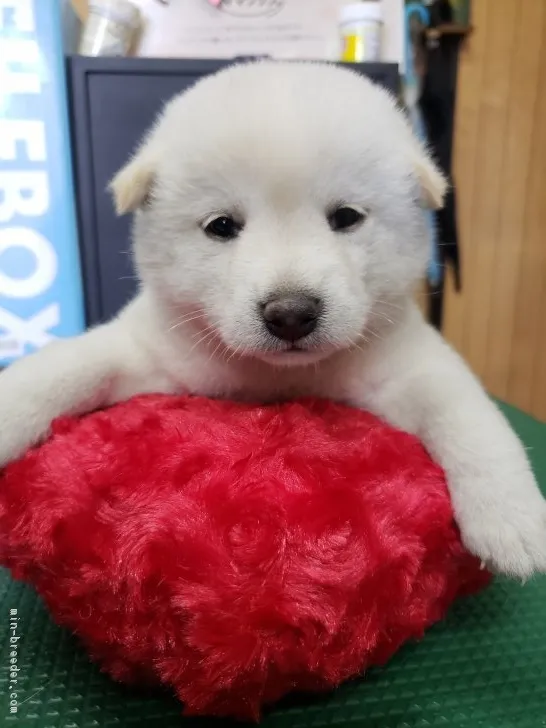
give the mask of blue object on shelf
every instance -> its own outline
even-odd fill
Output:
[[[430,24],[430,12],[421,2],[408,2],[405,7],[405,41],[404,45],[405,59],[404,94],[409,113],[410,119],[416,135],[426,146],[427,142],[425,126],[418,104],[418,98],[420,93],[419,82],[415,69],[411,25],[412,18],[416,17],[424,28]],[[432,286],[438,285],[442,276],[442,271],[438,247],[438,240],[435,214],[430,211],[426,213],[429,233],[430,257],[427,273],[427,279]]]
[[[428,9],[420,2],[410,2],[405,5],[405,41],[404,45],[405,59],[405,82],[409,84],[414,84],[417,82],[415,74],[412,49],[411,26],[411,20],[413,16],[417,16],[422,25],[426,27],[430,22],[430,15]]]
[[[0,65],[0,367],[58,338],[75,335],[84,329],[85,323],[73,184],[64,61],[59,0],[3,0],[0,4],[0,43],[2,50]]]

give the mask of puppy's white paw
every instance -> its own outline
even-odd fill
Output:
[[[0,429],[0,469],[12,461],[20,457],[26,450],[37,442],[38,438],[32,428],[27,426],[20,417],[6,417],[4,412],[2,412],[2,423]]]
[[[0,468],[19,458],[32,446],[38,443],[47,433],[53,417],[44,403],[39,391],[31,391],[36,382],[30,377],[28,382],[14,381],[9,369],[0,375]]]
[[[537,572],[546,572],[546,503],[537,489],[524,489],[522,493],[511,493],[509,497],[502,497],[507,495],[499,491],[496,499],[467,503],[458,514],[458,521],[463,541],[468,550],[477,556],[493,571],[525,580]],[[477,482],[475,493],[479,493],[480,486]]]

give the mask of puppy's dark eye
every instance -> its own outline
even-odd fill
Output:
[[[350,206],[340,206],[328,215],[328,222],[331,229],[335,232],[348,232],[354,229],[364,222],[367,215],[363,210]]]
[[[204,225],[204,231],[209,237],[227,241],[236,238],[242,229],[242,225],[236,222],[234,218],[228,215],[221,215],[212,219]]]

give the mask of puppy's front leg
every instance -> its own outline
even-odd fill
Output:
[[[108,403],[116,378],[123,375],[124,361],[130,360],[131,343],[122,325],[117,321],[91,331],[77,338],[56,341],[40,351],[13,364],[0,374],[0,467],[23,454],[26,449],[39,441],[47,434],[52,420],[63,414],[81,414]]]
[[[494,569],[517,577],[526,577],[537,571],[546,571],[546,503],[538,488],[523,447],[501,414],[460,358],[433,329],[426,325],[417,311],[412,309],[404,325],[381,343],[371,359],[371,375],[376,384],[362,393],[361,404],[400,428],[418,435],[434,458],[445,470],[456,517],[466,546]]]

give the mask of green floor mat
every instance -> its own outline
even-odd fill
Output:
[[[546,728],[546,576],[522,585],[499,578],[487,592],[456,603],[445,621],[431,629],[422,643],[407,645],[385,668],[370,671],[365,678],[346,685],[332,693],[303,699],[293,696],[267,713],[262,723],[266,728],[295,728],[343,725],[371,728]],[[29,587],[12,581],[5,570],[0,573],[0,726],[30,728],[137,728],[200,728],[231,725],[228,721],[181,718],[179,704],[168,694],[131,689],[113,682],[90,663],[76,639],[53,624],[43,606]],[[507,406],[503,408],[528,448],[539,480],[546,493],[546,426]],[[10,716],[10,693],[8,677],[10,612],[18,609],[17,633],[20,637],[18,655],[18,713]]]

